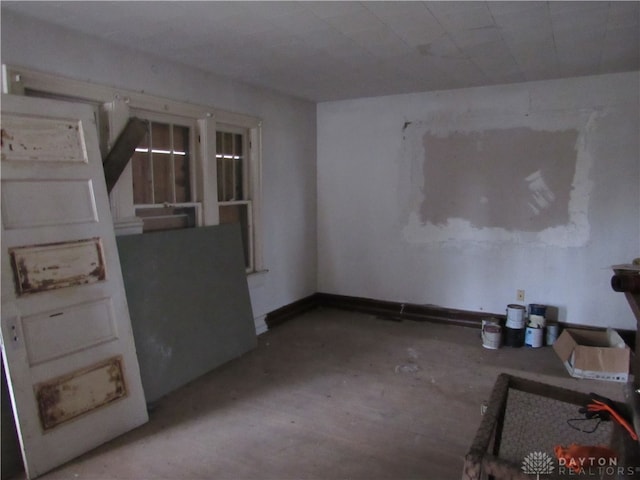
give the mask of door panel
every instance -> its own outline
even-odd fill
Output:
[[[26,247],[8,248],[15,281],[16,293],[19,296],[29,293],[35,293],[48,290],[104,281],[106,277],[104,256],[101,242],[99,238],[94,239],[47,244]]]
[[[35,385],[34,389],[38,404],[40,421],[43,429],[47,430],[72,419],[126,396],[127,394],[122,365],[122,358],[117,356],[87,368],[83,368],[52,380]]]
[[[88,162],[81,122],[76,119],[50,118],[44,118],[39,115],[8,114],[3,114],[2,125],[3,158],[10,161],[63,162]]]
[[[25,228],[79,224],[98,221],[93,183],[85,180],[40,180],[34,181],[22,180],[2,181],[2,209],[5,228],[9,230],[20,228]]]
[[[62,309],[51,310],[22,318],[22,328],[29,365],[32,366],[83,350],[110,341],[117,339],[115,326],[116,320],[114,316],[112,303],[111,299],[100,299],[98,301],[66,306]],[[65,336],[60,338],[55,344],[39,334],[44,328],[50,328],[54,330],[66,332]]]
[[[147,415],[104,179],[93,112],[90,107],[48,100],[2,95],[2,311],[1,334],[4,360],[27,476],[33,478],[147,421]]]

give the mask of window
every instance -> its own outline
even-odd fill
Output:
[[[252,207],[250,188],[249,162],[246,154],[247,150],[247,135],[245,130],[218,124],[216,134],[216,155],[219,216],[220,224],[235,223],[240,224],[243,244],[246,268],[251,270],[253,265]]]
[[[143,232],[193,227],[201,225],[200,212],[201,204],[197,202],[191,174],[194,170],[192,148],[193,126],[147,120],[148,127],[146,135],[136,149],[131,159],[133,199],[136,216],[143,219]]]
[[[247,272],[263,271],[261,240],[261,122],[258,118],[153,96],[135,91],[128,91],[61,77],[31,70],[3,65],[2,90],[6,93],[39,96],[89,103],[95,107],[102,154],[106,156],[120,132],[132,116],[148,121],[148,134],[140,143],[110,195],[110,200],[116,235],[180,228],[236,223],[240,225]]]
[[[189,128],[175,125],[148,121],[148,132],[132,157],[134,203],[139,205],[184,202],[191,201],[190,163]]]

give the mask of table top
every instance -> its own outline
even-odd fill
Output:
[[[545,460],[553,471],[527,473],[546,473],[545,478],[566,478],[569,473],[560,469],[561,465],[556,459],[554,449],[556,445],[568,447],[572,443],[583,445],[607,445],[618,454],[617,466],[633,468],[634,479],[640,477],[640,443],[631,439],[630,435],[616,422],[582,422],[578,419],[585,417],[579,411],[580,407],[593,401],[591,395],[501,373],[496,381],[484,416],[475,438],[465,460],[465,478],[475,479],[479,464],[484,474],[492,475],[496,478],[532,478],[526,475],[527,462]],[[613,402],[617,409],[629,415],[629,406],[620,402]],[[612,478],[607,476],[597,476],[589,478]]]

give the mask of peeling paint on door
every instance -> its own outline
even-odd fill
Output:
[[[105,264],[102,246],[99,238],[92,239],[13,248],[9,249],[16,285],[16,293],[20,295],[98,282],[106,278]]]
[[[10,115],[3,115],[1,134],[1,153],[2,161],[72,162],[80,162],[87,163],[87,155],[83,137],[81,123],[75,120],[50,119],[37,117]]]
[[[122,366],[122,358],[118,356],[91,366],[34,386],[42,429],[48,430],[79,416],[109,404],[127,395]]]

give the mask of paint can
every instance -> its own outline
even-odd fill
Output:
[[[500,348],[501,344],[502,330],[500,325],[495,323],[485,323],[482,328],[482,344],[484,348],[491,349],[496,349]]]
[[[538,315],[544,317],[546,316],[546,311],[547,307],[546,305],[536,304],[529,304],[529,315]]]
[[[559,327],[558,323],[552,322],[547,324],[546,328],[546,332],[545,345],[552,346],[555,342],[558,336],[559,332]]]
[[[524,344],[525,328],[513,329],[515,328],[505,327],[505,338],[504,345],[515,348],[521,348]]]
[[[542,347],[543,343],[543,338],[544,328],[536,328],[531,326],[527,326],[525,333],[525,345],[529,347],[536,348]]]
[[[521,329],[525,327],[525,307],[521,305],[515,304],[509,304],[506,311],[507,313],[506,327],[514,329]]]

